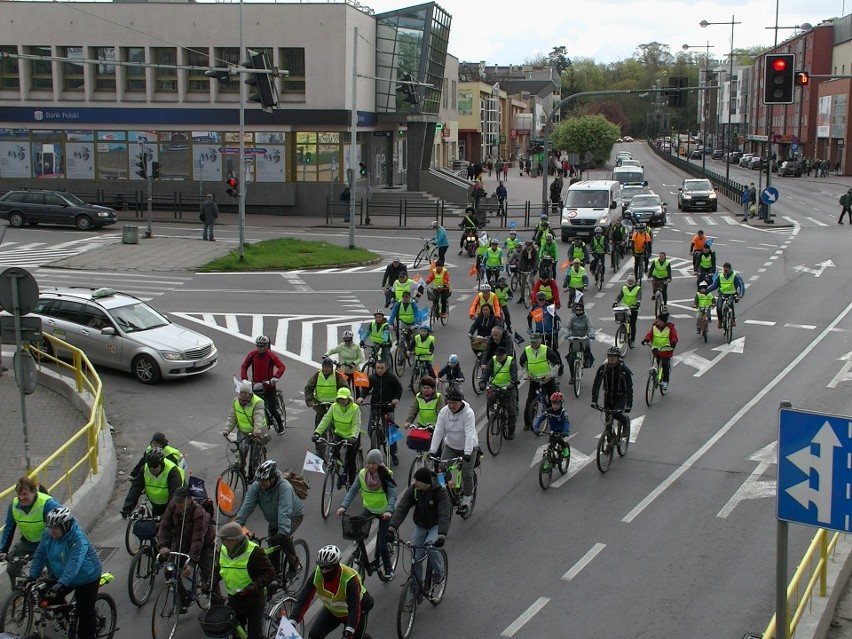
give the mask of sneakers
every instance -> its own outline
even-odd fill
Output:
[[[392,580],[394,576],[394,572],[393,569],[385,569],[383,572],[383,576],[386,581],[388,581]]]
[[[722,329],[722,323],[720,319],[718,322],[717,320],[717,327],[718,329]]]
[[[283,424],[276,424],[276,431],[279,436],[284,434],[285,430],[285,428]]]
[[[666,382],[661,382],[660,385],[660,389],[665,392],[666,391],[668,390],[668,383]]]
[[[460,504],[457,510],[458,515],[464,515],[470,512],[470,506],[472,502],[472,498],[469,496],[463,496]]]
[[[432,577],[432,582],[433,586],[436,586],[444,582],[445,576],[444,574],[433,574]]]
[[[288,568],[286,574],[286,579],[291,582],[299,573],[302,569],[300,564],[297,564]]]
[[[346,478],[342,476],[341,475],[338,479],[337,484],[337,488],[340,489],[344,488],[346,485]]]
[[[398,456],[393,455],[391,459],[392,461],[392,465],[395,466],[399,466],[399,460]]]
[[[459,250],[458,255],[461,256],[463,251],[461,250]]]

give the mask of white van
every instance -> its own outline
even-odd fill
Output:
[[[642,184],[647,186],[644,175],[644,169],[640,166],[618,166],[612,170],[612,179],[617,181],[623,185],[628,183],[637,184]]]
[[[605,233],[611,221],[621,214],[621,184],[615,180],[587,180],[571,184],[566,193],[564,200],[561,218],[561,237],[563,242],[569,242],[574,237],[593,237],[595,226],[601,226]]]

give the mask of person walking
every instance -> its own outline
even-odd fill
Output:
[[[509,164],[510,164],[508,160],[507,160],[503,162],[502,168],[503,180],[504,182],[508,180],[509,168]]]
[[[757,212],[757,192],[754,183],[750,183],[749,188],[749,207],[748,205],[749,213],[749,217],[755,217]]]
[[[200,211],[200,219],[204,222],[202,239],[205,241],[215,241],[214,234],[214,229],[215,221],[218,217],[219,211],[217,203],[213,199],[213,194],[208,193],[206,197],[207,199],[202,203]]]
[[[844,214],[847,214],[849,218],[850,224],[852,224],[852,188],[851,186],[847,192],[841,196],[840,201],[841,207],[841,213],[837,224],[843,224],[843,220]]]
[[[507,211],[506,206],[507,194],[507,190],[503,182],[500,181],[495,191],[495,194],[498,200],[498,204],[499,214],[506,217]]]
[[[743,190],[741,197],[741,203],[743,211],[743,217],[742,221],[747,222],[749,214],[749,207],[750,189],[747,185]]]

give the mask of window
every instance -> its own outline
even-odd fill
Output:
[[[51,193],[47,193],[44,197],[44,204],[52,206],[63,206],[67,204],[60,196]]]
[[[84,57],[82,47],[61,47],[58,54],[62,57],[69,58],[76,61],[64,61],[61,63],[62,67],[62,88],[66,91],[81,91],[84,87],[84,66],[82,61]]]
[[[30,63],[31,82],[30,87],[33,90],[52,90],[53,86],[53,79],[52,64],[50,60],[42,60],[32,59]],[[25,52],[30,55],[43,56],[51,56],[51,47],[47,46],[31,46],[25,48]]]
[[[19,89],[20,87],[18,60],[10,58],[0,58],[0,90],[9,89]],[[6,53],[17,54],[17,46],[0,46],[0,53]]]
[[[197,93],[209,93],[211,79],[204,75],[206,68],[210,66],[209,51],[206,47],[189,47],[186,52],[187,65],[199,67],[204,67],[197,70],[188,70],[188,83],[187,88],[188,92]]]
[[[155,92],[164,92],[173,93],[177,92],[177,70],[174,68],[177,63],[177,49],[169,47],[156,47],[151,49],[152,55],[152,63],[164,66],[155,68]]]
[[[95,91],[116,91],[115,50],[113,47],[94,47],[92,50],[93,56],[98,62],[95,68]]]
[[[318,181],[317,163],[317,133],[296,133],[296,180],[304,182],[314,182]]]
[[[129,92],[134,92],[145,91],[146,85],[146,75],[144,66],[125,66],[125,90]],[[122,49],[122,58],[124,62],[145,63],[145,50],[141,47],[128,47]]]
[[[58,319],[78,324],[84,324],[84,318],[85,305],[79,302],[63,299],[54,301],[56,302],[51,307],[51,315]]]
[[[224,48],[214,48],[214,56],[213,65],[219,67],[225,67],[229,64],[239,65],[240,57],[239,48],[234,47]],[[219,82],[219,92],[232,93],[238,93],[241,79],[238,75],[227,81]]]
[[[305,87],[305,48],[282,48],[280,51],[280,68],[289,72],[289,76],[282,79],[282,88],[284,93],[304,94],[306,92]]]

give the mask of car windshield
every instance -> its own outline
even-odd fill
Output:
[[[107,310],[110,315],[124,332],[128,333],[148,330],[167,325],[171,322],[151,307],[141,302],[135,303]]]
[[[683,191],[708,191],[713,190],[709,180],[686,180],[683,185]]]
[[[631,208],[648,207],[652,207],[659,206],[661,201],[659,196],[655,195],[638,195],[631,200]]]
[[[574,190],[568,190],[565,200],[565,206],[568,208],[607,208],[609,205],[609,200],[608,191]]]
[[[86,203],[76,196],[72,194],[68,193],[63,193],[62,195],[70,204],[78,206]]]

